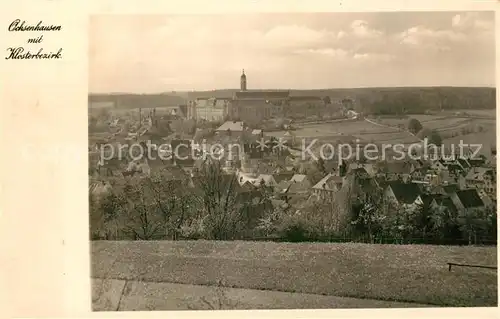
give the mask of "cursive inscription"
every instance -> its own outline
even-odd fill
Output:
[[[14,46],[7,48],[7,54],[5,57],[6,60],[37,60],[58,59],[62,59],[62,48],[52,50],[41,47],[38,45],[43,45],[44,35],[45,32],[56,31],[61,31],[62,27],[59,25],[44,24],[42,20],[41,20],[35,25],[27,23],[25,20],[15,19],[10,24],[8,27],[8,32],[39,32],[34,34],[30,33],[27,40],[27,47],[20,45]],[[33,49],[33,45],[39,46]]]
[[[44,25],[42,20],[41,22],[41,20],[35,25],[28,25],[25,20],[21,21],[20,19],[16,19],[8,26],[8,31],[14,32],[19,31],[23,32],[26,31],[37,31],[41,32],[50,31],[61,31],[62,27],[59,25]]]
[[[9,48],[6,50],[10,53],[5,57],[6,60],[13,59],[60,59],[62,58],[61,54],[63,49],[61,48],[56,52],[44,52],[44,48],[40,48],[35,54],[28,50],[26,53],[24,47],[18,47],[16,48]]]

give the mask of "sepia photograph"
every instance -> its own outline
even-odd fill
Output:
[[[88,181],[91,300],[93,311],[233,310],[286,309],[497,307],[497,228],[495,11],[401,11],[395,12],[301,12],[152,15],[89,15],[88,26]]]

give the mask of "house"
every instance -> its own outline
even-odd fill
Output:
[[[389,181],[384,191],[384,199],[395,204],[400,207],[415,207],[416,201],[422,193],[422,191],[418,185],[414,183],[405,183],[401,181]]]
[[[310,191],[312,185],[311,184],[308,179],[305,179],[300,182],[296,181],[292,181],[287,191],[288,194],[296,195],[299,194],[308,194]]]
[[[260,174],[256,180],[251,183],[256,186],[265,185],[265,186],[274,188],[275,187],[278,185],[275,180],[272,174]]]
[[[314,194],[318,196],[318,198],[325,199],[330,198],[333,194],[341,189],[343,184],[343,178],[334,174],[330,173],[322,179],[315,185],[312,188]]]
[[[459,211],[466,213],[473,210],[480,209],[484,209],[485,205],[479,194],[476,189],[468,189],[464,190],[461,190],[454,193],[449,196]]]
[[[392,162],[378,163],[378,173],[384,175],[387,180],[408,180],[412,171],[412,164],[408,162],[402,161],[396,161]]]
[[[226,121],[226,122],[222,124],[219,128],[216,129],[216,132],[220,134],[233,135],[231,134],[237,135],[241,135],[244,130],[245,130],[245,126],[244,122],[240,121]]]
[[[450,196],[443,196],[434,198],[430,205],[430,209],[436,210],[435,209],[443,208],[452,216],[456,216],[458,211],[457,207],[456,206]]]
[[[277,192],[279,197],[286,197],[288,191],[290,186],[292,185],[292,182],[289,180],[283,180],[275,187],[275,191]]]
[[[307,175],[301,174],[295,174],[291,177],[290,181],[293,182],[300,182],[298,183],[305,181],[303,180],[307,180]]]
[[[311,188],[311,184],[305,175],[295,174],[293,178],[287,181],[282,181],[275,189],[277,192],[279,197],[287,202],[288,202],[293,198],[305,198],[309,197]]]
[[[313,186],[309,180],[306,175],[300,174],[297,174],[293,175],[289,182],[290,182],[290,184],[287,190],[288,195],[289,194],[305,194],[309,192],[312,186]]]
[[[461,166],[464,171],[469,169],[471,166],[467,159],[463,158],[459,158],[456,160],[456,164]]]
[[[418,181],[423,182],[429,170],[429,168],[427,167],[417,167],[419,168],[415,168],[410,174],[410,179],[413,181]]]
[[[446,168],[450,175],[450,176],[457,177],[463,174],[464,174],[465,170],[462,167],[462,166],[456,163],[447,163]]]
[[[364,167],[359,167],[354,169],[353,169],[347,174],[354,174],[356,178],[367,179],[372,177],[367,171]]]
[[[205,120],[210,121],[221,121],[229,115],[229,98],[200,97],[193,101],[189,101],[189,105],[186,106],[186,116],[191,119]],[[176,115],[181,112],[176,112],[175,115]]]
[[[486,163],[486,159],[483,157],[479,157],[471,159],[473,158],[468,159],[468,161],[471,167],[481,167],[485,165]]]
[[[448,162],[444,160],[440,159],[432,161],[432,162],[430,166],[430,169],[435,170],[433,171],[439,172],[447,169],[447,165],[453,162]]]
[[[491,168],[479,167],[472,167],[468,172],[465,178],[465,183],[468,189],[469,188],[484,189],[486,193],[496,198],[496,174],[495,170]]]
[[[461,189],[459,185],[459,184],[454,183],[456,184],[440,185],[438,185],[432,188],[432,193],[435,194],[449,195],[458,191]]]
[[[239,170],[236,174],[237,181],[239,185],[243,185],[246,183],[248,183],[256,187],[259,187],[263,185],[274,188],[278,186],[273,176],[269,174],[263,174],[247,173],[240,171]]]
[[[485,207],[492,207],[494,206],[494,202],[488,193],[483,189],[479,189],[477,190],[478,194],[483,202]]]
[[[289,180],[290,182],[291,178],[296,174],[293,172],[286,171],[282,171],[280,172],[272,175],[277,183],[279,184],[284,181],[288,182]]]
[[[418,169],[426,168],[429,166],[428,163],[421,159],[409,159],[409,164],[410,162],[412,171],[414,171]]]

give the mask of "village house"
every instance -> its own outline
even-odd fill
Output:
[[[404,161],[394,161],[392,162],[387,162],[377,163],[376,165],[378,169],[378,175],[384,176],[386,180],[390,181],[394,181],[398,180],[405,181],[409,180],[411,172],[414,170],[411,163]]]
[[[465,180],[467,188],[471,188],[480,189],[484,190],[487,194],[495,198],[496,198],[496,174],[495,170],[491,168],[479,167],[472,167],[468,172],[466,176],[465,175]]]
[[[429,168],[427,167],[420,167],[415,169],[410,173],[410,180],[416,182],[414,181],[425,182],[429,182],[424,180],[429,170]]]
[[[408,208],[415,208],[416,206],[417,200],[422,193],[422,191],[418,185],[414,183],[405,183],[401,181],[389,181],[386,186],[384,192],[384,198],[387,202],[392,203],[397,207]]]
[[[440,159],[438,159],[431,162],[430,169],[435,170],[433,171],[439,172],[447,169],[446,164],[447,164],[444,160]],[[448,162],[451,163],[453,162]]]
[[[198,98],[194,101],[190,101],[188,105],[188,118],[191,118],[199,120],[216,121],[222,121],[229,116],[229,98],[218,98],[212,97],[208,98]]]
[[[476,189],[467,189],[465,190],[461,190],[451,194],[450,197],[453,202],[457,208],[462,214],[466,214],[475,210],[481,210],[486,208],[485,204],[479,195]]]
[[[444,209],[451,217],[456,216],[457,212],[457,208],[453,202],[448,194],[442,194],[436,193],[434,194],[423,194],[419,195],[419,196],[415,202],[415,204],[420,206],[424,208],[425,210],[436,211],[440,209]]]
[[[375,166],[375,164],[369,163],[359,163],[353,162],[355,163],[350,163],[349,162],[347,171],[349,172],[353,172],[354,171],[360,173],[364,175],[364,174],[368,175],[365,177],[372,177],[376,176],[377,170]]]
[[[284,180],[280,182],[276,188],[277,196],[287,202],[292,198],[297,197],[305,198],[309,197],[312,185],[308,179],[306,175],[300,174],[295,174],[288,180]]]
[[[343,183],[343,177],[331,173],[327,175],[316,184],[312,188],[313,192],[318,198],[323,199],[331,199],[335,192],[339,191],[342,187]]]
[[[244,131],[246,128],[245,123],[241,121],[226,121],[226,122],[216,129],[216,134],[218,134],[221,136],[233,136],[235,137],[242,136]]]
[[[457,216],[458,210],[456,206],[450,196],[441,196],[439,197],[434,197],[432,201],[429,206],[430,209],[435,211],[440,209],[444,209],[447,214],[452,218],[456,216]]]

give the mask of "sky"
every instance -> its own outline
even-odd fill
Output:
[[[248,89],[303,89],[416,86],[495,86],[495,51],[494,12],[365,12],[360,13],[283,13],[207,15],[100,15],[91,17],[89,29],[89,90],[93,93],[125,92],[141,93],[239,88],[240,73],[245,69]]]

